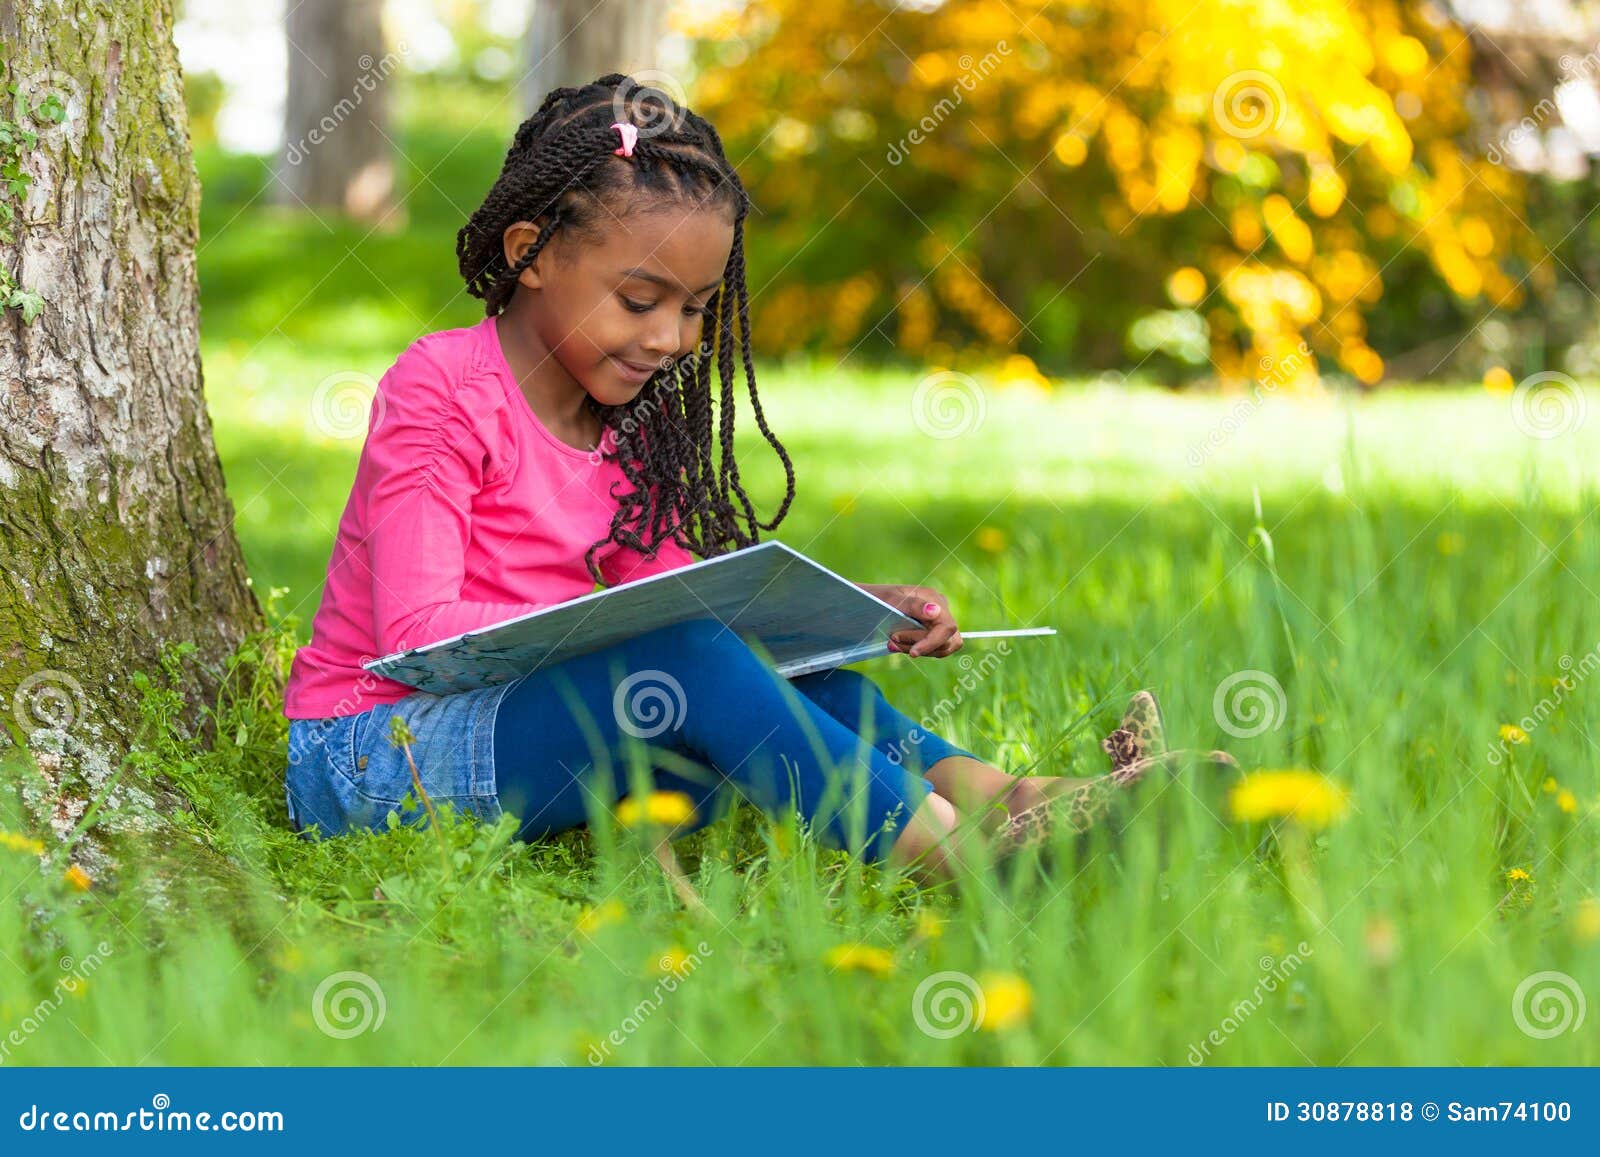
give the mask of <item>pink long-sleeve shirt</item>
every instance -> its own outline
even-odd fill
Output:
[[[311,641],[296,653],[287,685],[285,715],[291,719],[353,714],[403,697],[414,689],[363,670],[362,661],[451,636],[587,594],[595,587],[583,560],[589,546],[607,536],[619,495],[631,488],[619,465],[560,441],[535,416],[505,360],[493,316],[473,326],[427,334],[404,351],[379,382],[351,494],[340,521]],[[671,540],[662,543],[653,561],[614,543],[598,551],[597,562],[608,587],[693,563],[694,556]],[[601,450],[615,449],[610,429],[602,435]]]

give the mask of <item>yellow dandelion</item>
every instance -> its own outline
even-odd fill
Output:
[[[1512,884],[1525,883],[1532,883],[1532,874],[1525,869],[1520,867],[1509,869],[1505,874],[1505,878],[1507,882]]]
[[[1489,392],[1497,394],[1504,394],[1513,392],[1516,383],[1508,370],[1501,366],[1495,366],[1486,371],[1482,380],[1483,388]]]
[[[978,547],[988,553],[999,553],[1007,546],[1007,537],[1001,529],[991,526],[986,526],[979,529],[975,534],[974,539]]]
[[[1574,932],[1579,939],[1587,941],[1600,938],[1600,901],[1587,897],[1578,904],[1574,918]]]
[[[1010,973],[985,973],[978,978],[982,997],[981,1015],[979,1023],[980,1030],[991,1032],[1003,1031],[1024,1024],[1032,1013],[1033,995],[1030,985],[1021,977]]]
[[[1562,812],[1570,815],[1575,813],[1577,809],[1577,801],[1573,792],[1568,789],[1562,789],[1557,795],[1556,800],[1557,806]]]
[[[679,946],[674,945],[663,951],[653,958],[651,962],[656,971],[664,975],[669,974],[676,974],[681,972],[690,958],[689,954]]]
[[[620,801],[616,810],[616,816],[619,823],[626,827],[635,827],[645,823],[667,827],[676,827],[692,820],[695,815],[694,803],[686,793],[675,791],[652,791],[642,800],[635,796],[629,796]]]
[[[844,943],[830,948],[824,955],[824,961],[832,969],[842,971],[859,971],[886,977],[893,969],[893,958],[891,953],[885,949],[856,943]]]
[[[38,855],[44,853],[44,845],[40,840],[8,832],[0,832],[0,846],[14,851]]]
[[[621,920],[627,914],[623,904],[618,900],[610,899],[596,906],[586,909],[578,919],[576,926],[579,931],[585,934],[591,934],[603,927]]]
[[[1514,744],[1526,744],[1529,740],[1528,733],[1516,725],[1507,723],[1499,727],[1499,735],[1501,739]]]
[[[87,891],[92,885],[92,879],[84,869],[75,864],[66,869],[63,877],[67,882],[80,891]]]
[[[1283,817],[1292,819],[1309,828],[1320,828],[1341,817],[1348,808],[1348,792],[1317,772],[1303,769],[1249,773],[1231,789],[1229,800],[1233,818],[1246,822]]]
[[[1372,963],[1380,967],[1385,967],[1392,963],[1395,956],[1397,939],[1395,925],[1387,916],[1375,916],[1369,920],[1365,928],[1365,938],[1368,955]]]

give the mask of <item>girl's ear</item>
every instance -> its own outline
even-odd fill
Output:
[[[504,256],[508,266],[513,268],[540,236],[541,229],[540,223],[525,221],[516,221],[506,228],[503,235]],[[522,271],[518,279],[520,284],[530,289],[541,288],[542,282],[538,269],[538,257],[533,265]]]

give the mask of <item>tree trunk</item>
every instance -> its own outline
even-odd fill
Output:
[[[663,32],[667,5],[664,0],[534,0],[525,43],[527,58],[524,103],[531,114],[551,89],[566,86],[577,87],[613,71],[635,76],[643,86],[661,89],[681,101],[684,95],[673,81],[655,72],[657,45]]]
[[[372,223],[387,219],[394,208],[395,173],[388,124],[387,85],[399,62],[398,54],[386,50],[382,28],[382,0],[300,0],[290,6],[284,22],[288,46],[288,84],[285,111],[285,138],[272,194],[280,204],[333,210]]]
[[[106,3],[83,0],[0,0],[0,37],[7,83],[44,116],[31,119],[39,138],[16,158],[32,182],[21,195],[6,195],[15,214],[10,239],[0,238],[0,266],[43,302],[31,324],[14,307],[0,311],[0,743],[8,734],[32,745],[58,835],[75,826],[129,744],[138,712],[132,674],[156,671],[163,644],[194,643],[193,703],[211,700],[224,658],[261,619],[233,531],[233,516],[203,399],[198,347],[198,292],[195,257],[200,192],[191,154],[170,0]]]

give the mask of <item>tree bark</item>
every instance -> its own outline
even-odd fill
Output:
[[[551,89],[565,86],[578,87],[612,71],[636,76],[645,87],[659,88],[682,100],[677,84],[655,73],[657,46],[664,30],[666,9],[665,0],[534,0],[525,42],[527,56],[524,105],[531,114]]]
[[[139,697],[130,681],[135,671],[156,672],[164,644],[193,642],[192,704],[211,700],[226,657],[262,618],[243,565],[202,392],[195,255],[200,191],[191,152],[169,0],[106,3],[89,0],[0,0],[0,31],[6,83],[17,85],[31,107],[52,94],[65,119],[39,124],[39,140],[18,157],[32,184],[12,200],[14,240],[0,246],[0,261],[44,306],[31,325],[13,308],[0,313],[0,747],[8,735],[33,747],[58,835],[75,826],[133,737]]]
[[[395,173],[388,124],[387,84],[398,63],[398,55],[386,49],[382,27],[383,0],[296,0],[284,18],[288,50],[288,84],[285,111],[285,138],[274,184],[274,199],[283,204],[334,210],[354,218],[376,222],[385,220],[394,209]]]

